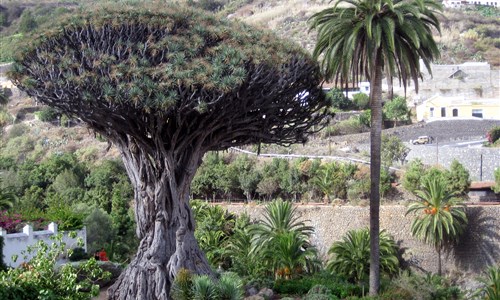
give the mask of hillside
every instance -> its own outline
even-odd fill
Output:
[[[75,151],[85,160],[98,160],[103,157],[116,156],[117,152],[112,148],[108,151],[108,144],[95,138],[93,133],[77,122],[72,122],[69,127],[57,126],[66,119],[56,119],[51,123],[35,120],[35,112],[42,108],[30,99],[14,91],[6,108],[9,115],[16,119],[8,121],[8,116],[0,115],[0,123],[11,123],[15,121],[15,125],[5,126],[1,146],[2,152],[14,151],[20,155],[40,160],[54,152]],[[232,0],[209,1],[183,1],[202,8],[212,10],[217,14],[242,21],[267,30],[272,30],[280,36],[294,40],[310,51],[314,48],[315,33],[309,31],[307,22],[311,15],[331,5],[325,1],[284,0],[268,1],[258,0],[250,1]],[[452,10],[445,11],[442,22],[442,35],[437,37],[442,49],[442,63],[459,63],[470,60],[487,60],[497,69],[500,65],[500,26],[499,11],[495,9],[482,8],[468,11]],[[81,4],[94,5],[100,1],[89,0],[85,1],[37,1],[19,0],[0,3],[0,62],[9,61],[16,47],[16,41],[61,14],[69,13]],[[333,139],[326,139],[322,133],[305,147],[295,146],[291,149],[277,149],[278,152],[298,152],[314,154],[344,154],[337,149],[345,148],[346,141],[337,142]],[[2,81],[0,85],[8,88],[10,83]],[[354,155],[364,157],[360,153]]]

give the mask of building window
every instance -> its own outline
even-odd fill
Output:
[[[454,117],[458,117],[458,108],[457,110],[456,108],[452,110],[452,116]]]
[[[431,107],[430,110],[430,117],[434,117],[434,107]]]
[[[483,110],[481,109],[472,109],[472,116],[474,117],[483,118]]]
[[[441,109],[441,117],[446,117],[446,109],[447,108],[443,107]]]

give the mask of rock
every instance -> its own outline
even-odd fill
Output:
[[[243,299],[245,300],[267,300],[262,296],[258,295],[254,295],[252,296],[250,296]]]
[[[252,286],[246,289],[246,295],[248,296],[252,296],[257,295],[259,291],[254,287]]]
[[[266,299],[271,299],[273,297],[274,293],[272,290],[273,289],[266,288],[262,288],[264,289],[261,289],[257,295],[259,296],[263,296],[265,300]]]

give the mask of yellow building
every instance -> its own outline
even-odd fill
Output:
[[[475,99],[466,99],[463,97],[458,96],[454,97],[446,97],[439,95],[430,98],[419,105],[418,105],[416,109],[418,121],[430,121],[448,118],[476,118],[500,120],[500,99],[487,99],[483,98]]]

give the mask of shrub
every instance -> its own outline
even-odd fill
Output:
[[[494,144],[496,141],[500,139],[500,126],[496,126],[494,127],[488,131],[487,135],[487,139],[490,144]]]
[[[403,187],[408,191],[414,194],[415,194],[416,190],[420,189],[421,186],[420,183],[421,178],[425,171],[424,165],[420,159],[417,159],[412,161],[407,165],[407,169],[405,175],[404,173],[403,182]]]
[[[80,247],[75,247],[77,248],[74,248],[70,255],[68,255],[69,260],[72,261],[79,261],[90,258],[88,257],[90,256],[86,253],[84,248]]]
[[[450,169],[445,172],[444,176],[447,183],[447,191],[455,191],[458,195],[463,196],[467,195],[470,187],[470,182],[471,184],[469,173],[462,164],[461,164],[455,159],[451,163]]]
[[[357,286],[347,282],[346,280],[341,277],[324,272],[289,280],[278,280],[274,282],[273,290],[282,295],[299,295],[314,294],[318,294],[319,291],[328,291],[328,295],[333,299],[339,298],[344,299],[349,296],[361,295],[361,289]]]
[[[332,107],[337,108],[341,110],[346,110],[352,107],[352,102],[346,97],[342,91],[342,90],[335,88],[334,88],[329,91],[326,94],[327,99],[329,99]]]
[[[175,278],[171,291],[171,296],[173,300],[191,300],[193,296],[191,288],[192,284],[192,275],[189,270],[185,269],[180,269]]]
[[[57,119],[57,118],[59,114],[56,109],[47,106],[43,108],[40,111],[35,113],[41,121],[46,122],[51,122]]]
[[[8,124],[12,123],[13,119],[14,120],[12,116],[6,111],[4,109],[0,109],[0,128],[7,125]],[[1,136],[1,132],[0,134]]]
[[[407,156],[410,150],[401,140],[401,139],[394,135],[382,135],[381,143],[382,141],[381,150],[381,157],[383,165],[389,167],[393,165],[393,163],[397,163],[404,164]]]
[[[446,279],[437,275],[433,275],[429,274],[425,275],[421,275],[416,273],[412,274],[408,272],[402,272],[397,278],[393,279],[387,289],[380,294],[381,299],[457,299],[461,299],[462,293],[458,287],[454,286]]]
[[[492,189],[496,193],[500,193],[500,168],[497,168],[494,173],[495,180],[495,184]]]
[[[358,93],[354,95],[353,96],[353,102],[358,109],[363,110],[369,108],[369,96],[363,93]]]
[[[397,97],[393,99],[392,100],[385,103],[383,109],[384,115],[390,120],[391,120],[395,121],[394,126],[396,126],[398,121],[400,121],[407,120],[409,111],[407,104],[406,99],[402,97]]]
[[[56,263],[59,257],[65,253],[65,245],[62,241],[62,235],[59,234],[54,237],[54,241],[50,246],[41,240],[22,255],[33,255],[32,259],[22,267],[0,272],[0,299],[67,299],[78,300],[89,299],[99,294],[99,286],[93,283],[97,280],[109,278],[109,273],[105,272],[101,269],[93,258],[74,267],[72,264],[67,264],[57,267]]]
[[[38,25],[34,17],[30,11],[26,9],[22,14],[21,17],[19,24],[19,30],[23,33],[27,33],[32,31],[37,28]]]

